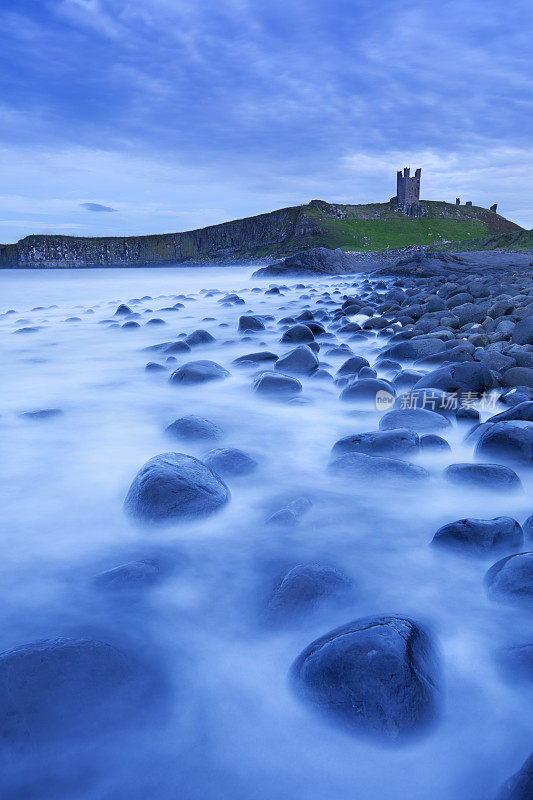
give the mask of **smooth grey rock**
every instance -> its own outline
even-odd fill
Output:
[[[462,486],[490,490],[506,490],[515,491],[521,489],[522,485],[516,473],[510,468],[497,464],[456,463],[448,466],[444,471],[444,478],[451,482]]]
[[[307,345],[300,345],[285,356],[275,362],[274,369],[290,375],[309,375],[318,369],[319,362],[314,352]]]
[[[496,459],[511,463],[533,464],[533,422],[519,419],[497,422],[492,424],[486,429],[478,440],[475,452],[476,457]]]
[[[292,685],[299,696],[318,710],[327,714],[354,732],[398,742],[422,730],[436,718],[439,704],[438,696],[440,676],[437,655],[432,641],[428,634],[410,619],[391,616],[362,618],[334,630],[314,641],[300,654],[292,666],[290,674]]]
[[[407,455],[414,455],[418,453],[420,444],[418,434],[410,429],[399,429],[361,433],[344,437],[336,442],[332,449],[332,455],[338,455],[351,452],[360,452],[372,455],[386,455],[390,454]]]
[[[438,529],[433,538],[432,544],[482,554],[515,549],[521,547],[523,543],[523,534],[522,529],[518,522],[512,518],[503,516],[488,520],[467,518],[447,524]]]
[[[188,385],[192,385],[227,378],[230,374],[227,370],[215,362],[206,360],[188,362],[182,365],[170,375],[169,382],[173,384]]]
[[[394,482],[417,481],[428,478],[428,472],[421,467],[402,460],[388,457],[371,455],[359,452],[350,452],[336,458],[330,463],[329,468],[332,472],[342,473],[362,483],[370,481],[379,480]]]
[[[262,320],[255,316],[250,316],[242,315],[239,320],[239,326],[238,324],[239,331],[257,331],[264,330],[265,326]]]
[[[151,458],[138,472],[131,485],[125,500],[125,509],[130,515],[143,520],[157,522],[167,522],[210,515],[227,503],[230,498],[230,492],[223,480],[207,466],[197,459],[187,455],[178,453],[164,453]]]
[[[406,429],[422,433],[438,430],[442,430],[450,428],[451,424],[445,416],[436,412],[420,408],[416,408],[411,410],[392,410],[383,415],[379,423],[380,430]]]
[[[253,391],[259,394],[274,397],[287,398],[293,397],[301,392],[302,388],[300,381],[293,377],[272,371],[265,371],[256,378],[253,384]]]
[[[351,581],[337,569],[316,564],[298,564],[286,573],[274,591],[268,603],[267,610],[267,619],[269,623],[278,625],[295,621],[318,605],[323,600],[329,598],[346,594],[351,587]]]
[[[340,397],[341,401],[352,402],[373,403],[375,404],[380,393],[385,393],[389,396],[392,402],[396,395],[394,388],[390,383],[382,379],[369,377],[367,378],[362,378],[354,382],[349,383],[342,391]]]
[[[281,343],[306,343],[314,341],[314,335],[310,327],[303,324],[297,324],[286,330],[281,339]]]
[[[202,329],[196,330],[185,338],[185,343],[191,347],[203,344],[208,344],[215,341],[215,337],[210,334],[209,332]]]
[[[242,476],[250,474],[256,470],[258,465],[255,459],[241,450],[234,448],[221,448],[210,451],[204,458],[205,464],[218,474],[225,478],[226,477]]]
[[[219,426],[212,422],[196,415],[188,415],[174,421],[165,429],[167,433],[176,438],[187,440],[195,440],[218,439],[222,438],[223,433]]]
[[[485,583],[488,595],[492,600],[507,601],[523,603],[529,606],[533,604],[533,552],[523,552],[505,557],[494,564],[487,572],[485,578]]]

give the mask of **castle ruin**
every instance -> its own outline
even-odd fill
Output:
[[[402,209],[404,213],[410,216],[417,216],[421,213],[420,196],[421,168],[416,169],[414,176],[410,176],[410,167],[405,167],[403,171],[397,170],[397,194],[392,200]]]

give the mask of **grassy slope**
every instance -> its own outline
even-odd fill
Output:
[[[320,246],[360,251],[385,250],[417,245],[443,247],[452,242],[465,242],[465,248],[471,240],[477,240],[490,234],[497,235],[521,229],[501,216],[479,207],[458,206],[442,202],[422,201],[423,216],[415,218],[406,216],[394,205],[389,203],[358,205],[347,205],[318,203],[300,207],[303,218],[316,222],[322,232],[318,234],[296,236],[283,244],[261,250],[257,255],[278,255],[307,247]]]

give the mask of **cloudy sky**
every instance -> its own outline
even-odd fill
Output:
[[[484,207],[498,201],[501,213],[527,227],[533,227],[532,83],[531,39],[533,3],[524,0],[279,0],[3,0],[0,21],[2,36],[0,82],[0,241],[12,241],[29,233],[128,234],[185,230],[318,198],[343,202],[385,201],[395,193],[395,169],[406,165],[423,167],[422,197],[454,201],[456,194]]]

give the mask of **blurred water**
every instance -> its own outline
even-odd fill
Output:
[[[335,299],[356,291],[353,279],[307,279],[302,290],[293,279],[280,296],[251,291],[270,282],[250,278],[251,268],[48,271],[4,271],[0,273],[1,305],[0,332],[2,346],[0,412],[1,469],[0,650],[55,636],[89,636],[134,649],[161,667],[167,684],[166,708],[157,726],[72,751],[56,762],[26,761],[10,792],[34,774],[38,788],[17,797],[153,798],[207,798],[211,800],[336,799],[486,800],[532,750],[531,686],[505,683],[494,665],[493,652],[502,645],[532,641],[533,626],[522,610],[490,603],[483,592],[483,574],[493,561],[455,555],[427,546],[439,525],[467,516],[487,518],[506,513],[521,521],[530,514],[531,478],[521,474],[526,490],[522,495],[481,494],[444,484],[439,475],[446,464],[471,458],[458,430],[449,435],[454,453],[419,460],[432,472],[429,483],[408,492],[357,485],[326,472],[331,446],[343,435],[377,428],[379,415],[338,402],[339,388],[313,379],[304,379],[303,402],[283,404],[262,400],[250,391],[255,370],[233,367],[233,358],[257,350],[288,351],[273,320],[265,331],[245,338],[237,332],[238,317],[247,311],[281,318],[313,306],[324,290]],[[287,668],[305,645],[332,628],[366,614],[405,614],[428,626],[438,641],[444,663],[443,708],[438,725],[420,740],[398,750],[376,746],[327,724],[293,698],[286,684]],[[239,447],[257,458],[259,469],[253,476],[229,481],[232,502],[213,518],[159,529],[134,525],[122,512],[123,499],[138,468],[154,454],[176,449],[201,458],[210,446],[176,445],[162,431],[171,421],[190,412],[207,417],[225,430],[222,446]],[[264,627],[261,612],[269,592],[286,569],[302,561],[337,566],[354,580],[355,594],[340,605],[317,610],[297,626],[275,632]],[[232,371],[229,380],[197,387],[171,386],[166,373],[145,373],[147,360],[165,360],[141,349],[199,328],[209,330],[217,340],[177,360],[210,358]],[[102,595],[90,580],[94,574],[130,560],[155,556],[169,560],[170,575],[140,601],[129,605]],[[286,530],[264,525],[267,516],[300,495],[315,504],[296,529]],[[140,314],[141,328],[127,330],[98,323],[111,317],[122,301]],[[224,306],[201,290],[237,291],[246,304]],[[352,347],[372,363],[383,343],[376,337]],[[63,413],[40,421],[19,416],[24,411],[58,408]],[[186,294],[180,311],[160,311]],[[152,317],[165,319],[166,326],[143,325]],[[337,369],[343,357],[321,357]],[[36,326],[38,331],[14,334],[19,328]],[[76,791],[62,785],[75,775]]]

